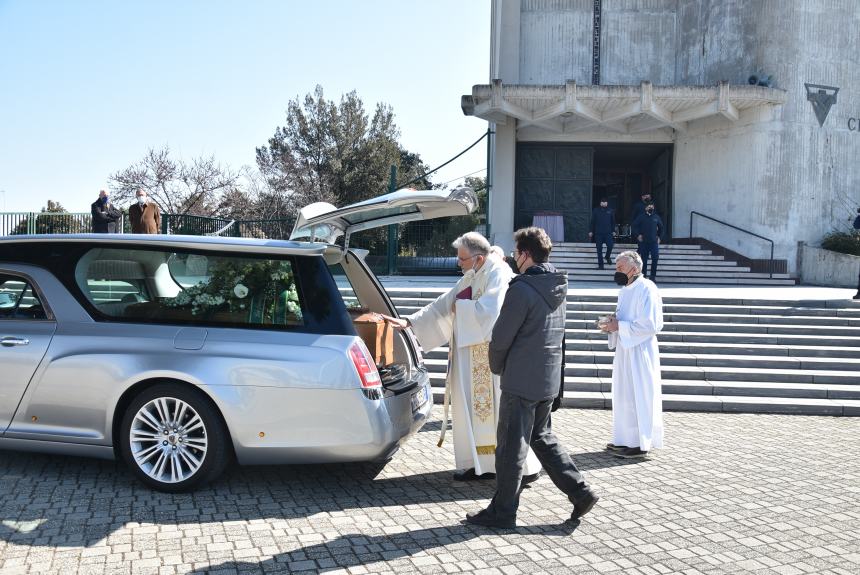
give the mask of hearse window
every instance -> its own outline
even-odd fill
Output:
[[[220,254],[205,254],[177,251],[101,248],[90,251],[80,259],[76,273],[79,285],[89,300],[101,314],[112,319],[164,323],[185,323],[230,326],[245,326],[290,329],[305,326],[302,301],[291,261],[286,258],[253,258]]]
[[[0,320],[47,319],[45,311],[40,301],[30,285],[21,279],[9,276],[0,275]]]

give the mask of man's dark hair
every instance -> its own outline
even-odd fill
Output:
[[[515,234],[515,241],[518,252],[527,252],[535,263],[542,263],[546,262],[550,254],[552,247],[551,240],[544,229],[536,227],[529,227],[518,230]]]
[[[601,197],[599,201],[601,202],[599,203],[604,203],[604,202],[608,203],[608,199],[605,197]]]

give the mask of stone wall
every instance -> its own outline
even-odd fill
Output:
[[[806,284],[833,287],[853,288],[858,286],[858,273],[860,273],[860,257],[831,251],[807,245],[801,242],[798,248],[799,274],[800,283]]]

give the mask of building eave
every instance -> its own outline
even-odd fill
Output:
[[[782,106],[786,100],[785,90],[760,86],[742,85],[734,86],[725,81],[715,86],[688,86],[684,85],[656,86],[646,81],[637,86],[613,85],[578,85],[572,81],[562,85],[503,85],[499,79],[489,85],[474,85],[471,95],[465,95],[460,99],[464,114],[501,124],[515,119],[518,128],[533,126],[555,133],[593,132],[598,131],[632,134],[668,128],[682,132],[686,131],[690,123],[713,117],[720,117],[735,123],[745,112],[756,108]]]

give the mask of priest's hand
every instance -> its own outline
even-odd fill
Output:
[[[611,317],[607,323],[601,326],[601,330],[606,333],[613,333],[618,331],[618,321],[616,317]]]
[[[405,329],[409,327],[409,321],[406,319],[396,318],[382,314],[380,314],[384,321],[392,326],[397,329]]]

